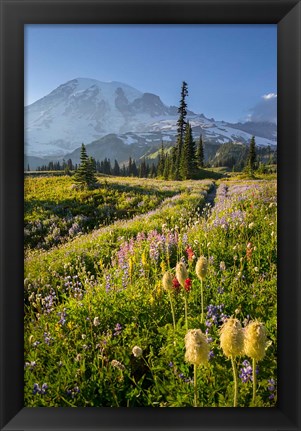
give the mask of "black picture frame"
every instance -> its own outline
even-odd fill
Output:
[[[194,0],[131,1],[65,0],[60,1],[22,0],[0,0],[1,8],[1,164],[1,248],[0,252],[1,304],[0,318],[1,322],[1,431],[32,430],[182,430],[276,430],[291,431],[300,430],[300,373],[301,369],[300,354],[301,338],[300,317],[300,185],[301,159],[300,155],[301,83],[301,5],[299,0]],[[278,336],[279,348],[278,357],[279,371],[278,376],[279,400],[276,408],[211,409],[207,408],[198,409],[120,408],[23,408],[23,264],[23,180],[24,152],[23,148],[24,114],[24,24],[45,24],[58,23],[107,24],[111,23],[148,24],[164,23],[185,24],[277,24],[278,28],[278,212]]]

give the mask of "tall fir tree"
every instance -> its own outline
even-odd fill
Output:
[[[87,154],[85,145],[83,144],[82,143],[81,149],[80,160],[80,164],[75,174],[75,182],[80,185],[85,186],[91,187],[96,185],[95,184],[97,183],[97,179],[95,175],[94,167],[94,163],[89,159]]]
[[[187,111],[187,107],[186,98],[188,95],[188,85],[184,80],[182,83],[180,104],[178,110],[179,117],[177,123],[177,135],[176,148],[174,172],[174,179],[180,179],[180,166],[182,158],[182,151],[184,144],[184,138],[186,122]]]
[[[97,183],[96,172],[96,162],[94,158],[93,157],[89,157],[88,159],[87,166],[86,178],[87,184],[89,187],[95,187],[96,183]]]
[[[139,166],[139,177],[142,178],[146,178],[147,176],[147,170],[146,161],[144,157],[143,159]]]
[[[170,175],[170,166],[171,158],[169,154],[166,154],[165,158],[165,162],[164,167],[163,176],[165,180],[168,180]]]
[[[157,175],[158,177],[162,177],[164,174],[165,158],[164,145],[162,140],[161,145],[161,149],[159,153],[158,160]]]
[[[248,161],[249,174],[253,176],[254,172],[256,168],[256,147],[255,138],[253,135],[250,142],[249,150]]]
[[[131,176],[133,172],[132,173],[132,168],[133,162],[132,164],[132,159],[133,158],[129,157],[128,170],[127,169],[128,174],[126,175]]]
[[[118,176],[120,175],[120,167],[117,160],[115,158],[113,170],[112,171],[113,175]]]
[[[195,143],[193,139],[191,126],[188,121],[185,128],[184,146],[183,147],[181,160],[180,165],[180,176],[182,180],[190,179],[194,178],[196,174],[197,169],[196,152]]]
[[[70,171],[73,170],[74,166],[73,167],[72,159],[68,159],[67,161],[67,165]]]
[[[168,178],[172,180],[175,180],[177,175],[176,176],[176,172],[177,168],[176,169],[177,163],[177,148],[175,147],[174,146],[171,150],[169,157],[169,173]]]
[[[151,178],[155,178],[157,174],[156,167],[154,163],[155,162],[153,162],[150,169],[150,176]]]
[[[136,162],[134,159],[132,162],[132,170],[131,175],[135,177],[138,177],[138,169],[136,163]]]
[[[203,168],[204,166],[204,151],[203,140],[202,135],[200,135],[199,142],[197,147],[196,154],[197,167],[199,168]]]
[[[125,164],[123,164],[121,168],[121,170],[120,174],[122,177],[126,177],[127,175],[127,170]]]

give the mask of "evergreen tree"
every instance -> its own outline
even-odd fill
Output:
[[[112,171],[113,175],[118,176],[120,175],[120,168],[117,160],[115,158],[113,170]]]
[[[174,146],[171,150],[169,158],[170,158],[169,165],[169,173],[168,178],[172,180],[175,180],[176,178],[176,173],[177,167],[176,169],[177,163],[177,148],[175,147]]]
[[[170,155],[166,155],[163,174],[165,180],[168,180],[169,179],[170,171],[170,162],[171,158]]]
[[[75,174],[75,182],[81,185],[90,187],[95,186],[97,180],[95,176],[95,164],[92,158],[88,158],[87,152],[84,144],[82,144],[80,158],[80,164]]]
[[[165,160],[164,145],[162,140],[161,146],[161,150],[159,154],[158,159],[157,176],[159,177],[163,176],[164,172]]]
[[[198,168],[203,168],[204,166],[204,151],[202,135],[200,135],[200,137],[196,153],[196,159]]]
[[[107,175],[111,175],[112,169],[111,171],[111,166],[110,159],[105,158],[101,163],[102,163],[102,173],[106,174]]]
[[[74,167],[73,166],[72,159],[68,159],[67,161],[67,165],[69,169],[69,171],[72,171]]]
[[[121,170],[121,176],[125,177],[126,175],[127,177],[127,173],[126,169],[125,164],[123,164]]]
[[[96,173],[96,162],[94,158],[93,157],[89,157],[88,159],[86,177],[87,181],[87,185],[90,187],[94,187],[96,185],[97,181],[97,179],[95,175]]]
[[[132,163],[132,176],[137,177],[138,177],[138,170],[135,160],[133,160]]]
[[[147,168],[145,159],[144,157],[139,167],[139,177],[142,178],[146,178],[147,176]]]
[[[178,111],[179,117],[177,123],[177,141],[176,145],[175,164],[174,179],[180,179],[180,166],[182,158],[182,151],[184,143],[184,136],[186,123],[187,109],[187,105],[185,100],[188,94],[188,84],[184,81],[182,82],[181,95],[180,105]]]
[[[185,128],[185,135],[180,166],[180,176],[182,180],[188,179],[192,179],[195,175],[197,170],[196,153],[195,145],[192,134],[192,129],[188,121]]]
[[[145,177],[148,178],[150,173],[150,168],[148,163],[146,163],[146,168]]]
[[[128,176],[131,176],[132,174],[132,159],[133,158],[129,157],[128,170]]]
[[[254,171],[256,167],[256,147],[255,138],[256,137],[252,136],[250,143],[248,159],[248,166],[250,175],[253,175]]]
[[[153,162],[150,169],[150,176],[151,178],[155,178],[157,174],[155,165]]]

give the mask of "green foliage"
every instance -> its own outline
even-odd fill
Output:
[[[164,190],[160,189],[160,181],[158,187],[150,186],[149,180],[145,182],[143,188],[139,179],[121,183],[113,179],[108,179],[106,184],[102,184],[97,189],[79,188],[73,186],[73,179],[66,176],[61,177],[34,177],[25,178],[25,195],[24,240],[26,249],[48,249],[80,236],[102,226],[108,225],[116,220],[129,219],[136,215],[143,214],[158,207],[165,199],[179,192],[179,188],[168,188]]]
[[[74,178],[75,182],[81,186],[87,186],[91,188],[95,187],[97,180],[96,175],[95,177],[96,169],[95,161],[92,157],[88,157],[84,143],[83,145],[82,143],[80,159],[80,164],[75,174]]]
[[[138,179],[108,179],[106,186],[108,194],[116,185],[121,196],[121,190],[140,189],[140,199],[151,193],[165,196],[163,201],[152,210],[131,220],[119,220],[108,226],[80,236],[65,244],[47,251],[34,251],[26,255],[24,288],[25,294],[25,405],[49,407],[139,407],[143,406],[164,407],[187,407],[193,405],[193,367],[184,361],[185,347],[184,295],[188,303],[188,328],[199,328],[207,332],[211,352],[208,365],[199,367],[197,376],[198,398],[202,407],[232,407],[233,389],[231,362],[225,358],[219,344],[219,332],[224,316],[236,316],[244,326],[250,320],[258,319],[266,325],[269,343],[264,358],[258,365],[256,404],[252,406],[252,381],[239,378],[238,389],[238,407],[275,407],[277,398],[276,386],[270,383],[277,375],[277,206],[275,181],[246,181],[228,180],[219,184],[214,208],[205,204],[206,194],[213,190],[212,181],[185,181],[181,182],[144,180],[144,196]],[[175,289],[171,292],[176,321],[174,330],[168,293],[162,288],[162,275],[169,269],[174,276],[176,263],[182,259],[185,263],[191,283],[191,290]],[[52,200],[58,192],[54,183],[58,181],[61,188],[70,178],[41,178],[41,183],[31,183],[31,193],[35,193],[36,203],[41,196],[35,188],[44,187],[44,201]],[[201,323],[200,306],[200,282],[195,273],[195,262],[201,254],[208,258],[208,271],[204,283],[205,323]],[[237,357],[237,367],[240,375],[247,357]],[[133,346],[139,346],[143,352],[141,357],[133,355]],[[37,391],[45,382],[44,393]]]
[[[180,176],[183,180],[195,178],[197,170],[196,153],[195,144],[193,140],[192,134],[192,130],[188,121],[185,128],[185,136],[184,143],[181,156],[180,169]]]
[[[184,143],[184,139],[186,123],[187,109],[186,97],[188,96],[188,85],[184,80],[182,83],[181,94],[180,104],[178,110],[179,117],[177,123],[177,137],[176,142],[174,168],[173,175],[172,179],[179,180],[181,177],[181,171],[180,173],[181,168],[182,154]]]
[[[204,151],[202,135],[200,135],[199,141],[196,152],[196,160],[198,168],[203,168],[204,166]]]
[[[250,142],[250,144],[248,158],[248,168],[251,175],[253,175],[254,171],[256,168],[256,149],[255,138],[253,135]]]

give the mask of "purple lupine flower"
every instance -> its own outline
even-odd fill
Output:
[[[50,334],[51,333],[45,332],[44,331],[43,337],[44,335],[44,340],[45,344],[50,345],[53,340],[53,339]]]
[[[106,280],[105,289],[107,293],[111,290],[111,278],[112,278],[111,274],[107,274],[105,277]]]
[[[64,308],[62,312],[59,312],[57,313],[60,318],[59,323],[60,325],[64,326],[66,322],[67,316],[66,308]]]
[[[115,331],[113,335],[115,336],[120,335],[122,331],[122,327],[121,324],[117,323],[115,326],[114,331]]]
[[[45,383],[42,384],[42,387],[41,387],[36,383],[34,383],[33,392],[34,395],[37,394],[45,395],[47,391],[48,387],[49,386]]]
[[[56,298],[57,300],[56,294],[53,288],[51,288],[49,294],[50,295],[48,295],[42,299],[42,307],[43,313],[48,314],[52,312],[55,306]]]
[[[271,400],[273,400],[275,398],[276,394],[276,381],[272,378],[270,379],[268,379],[268,386],[267,388],[270,393],[269,397],[267,397]]]
[[[208,307],[207,305],[206,325],[208,329],[209,328],[213,326],[213,325],[218,326],[225,321],[228,317],[228,316],[223,313],[224,304],[215,305],[211,304],[210,303]]]
[[[253,381],[253,370],[251,365],[249,361],[248,360],[244,360],[242,364],[243,366],[240,370],[239,376],[243,383],[247,383],[249,381]],[[257,365],[255,373],[258,374],[259,372],[259,368]]]
[[[33,392],[34,395],[38,393],[40,393],[40,388],[38,384],[36,383],[34,383]]]

